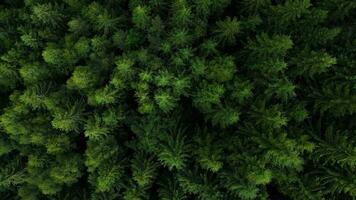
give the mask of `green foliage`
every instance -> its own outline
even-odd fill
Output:
[[[12,151],[14,148],[13,144],[11,144],[9,140],[4,136],[2,136],[2,139],[0,141],[0,156],[8,153]]]
[[[201,131],[201,132],[195,139],[196,144],[194,152],[196,153],[197,157],[197,159],[202,168],[215,172],[219,171],[222,167],[223,163],[222,162],[223,144],[219,141],[217,141],[213,134],[208,133]]]
[[[292,63],[296,66],[295,73],[298,75],[304,75],[312,76],[320,74],[326,72],[332,65],[336,64],[336,59],[332,57],[328,54],[324,52],[307,51],[303,51],[296,59],[293,59]]]
[[[298,170],[302,167],[303,161],[299,154],[305,151],[312,151],[313,147],[312,145],[306,146],[299,146],[294,140],[287,138],[287,134],[281,134],[277,135],[271,134],[267,134],[269,135],[263,136],[263,139],[258,138],[261,149],[262,148],[268,149],[265,154],[264,157],[268,162],[277,167],[294,168]]]
[[[116,102],[118,97],[118,90],[114,88],[109,86],[106,86],[103,88],[98,89],[91,93],[90,94],[88,97],[88,103],[91,105],[107,105],[112,104]]]
[[[245,11],[245,12],[254,14],[255,13],[265,7],[267,7],[271,5],[271,0],[243,0],[242,3],[243,7]]]
[[[35,23],[39,23],[47,26],[51,26],[56,27],[60,25],[62,18],[64,18],[64,16],[60,11],[58,7],[58,6],[48,3],[46,4],[39,4],[32,7],[32,13],[31,18]]]
[[[97,17],[96,15],[95,23],[94,27],[99,30],[105,33],[109,33],[108,32],[117,30],[117,27],[120,21],[120,19],[119,18],[115,18],[110,14],[107,12],[103,12],[105,13],[100,13]]]
[[[274,95],[277,97],[275,98],[281,99],[281,100],[286,102],[289,99],[295,96],[296,95],[294,91],[295,91],[295,86],[290,82],[286,80],[287,81],[280,81],[270,84],[266,90],[266,96]]]
[[[178,130],[178,133],[174,133],[177,135],[164,135],[163,141],[161,141],[158,155],[158,159],[162,162],[163,165],[168,167],[170,169],[175,169],[180,170],[184,168],[189,157],[188,153],[189,151],[189,146],[186,141],[186,138],[181,131],[182,130]]]
[[[47,141],[46,147],[49,154],[56,154],[63,153],[69,150],[70,146],[70,139],[68,136],[64,135],[54,135],[56,136],[49,137]]]
[[[224,44],[234,44],[236,41],[236,37],[237,35],[240,31],[240,23],[236,18],[232,18],[232,19],[229,17],[222,21],[218,21],[216,25],[218,26],[214,32],[216,35],[216,39]]]
[[[88,168],[88,171],[91,172],[98,168],[101,164],[109,160],[113,157],[117,156],[119,150],[117,144],[114,137],[107,137],[100,140],[89,140],[88,145],[88,146],[85,153],[86,155],[85,164]]]
[[[63,157],[58,157],[54,167],[52,168],[51,169],[49,174],[51,178],[55,181],[59,183],[71,184],[76,182],[77,180],[81,175],[80,165],[82,164],[81,159],[77,156],[79,155],[72,155],[68,157],[70,158],[70,159]]]
[[[202,84],[201,82],[201,87],[197,92],[193,99],[193,102],[195,106],[204,111],[209,111],[213,105],[220,104],[220,99],[224,92],[224,88],[222,85],[218,84],[213,84],[215,83],[210,84],[203,82]]]
[[[255,118],[255,123],[259,124],[263,127],[268,128],[280,128],[287,125],[288,119],[280,110],[281,109],[279,105],[274,105],[269,108],[266,108],[265,105],[260,105],[260,107],[257,107],[253,108],[253,110],[251,114],[251,117]]]
[[[86,38],[83,37],[81,38],[75,43],[74,48],[79,57],[84,57],[88,56],[89,53],[91,49],[90,44],[90,40]]]
[[[115,165],[105,165],[98,169],[98,176],[96,182],[96,191],[100,192],[104,192],[108,191],[115,186],[116,182],[121,178],[123,171],[122,167],[117,164]]]
[[[51,47],[47,47],[42,53],[42,54],[44,61],[50,64],[59,65],[64,63],[63,51],[60,49]]]
[[[68,23],[69,31],[72,32],[79,34],[79,33],[87,31],[88,27],[89,28],[87,23],[82,19],[78,18],[75,18],[71,20]]]
[[[34,34],[28,33],[30,34],[25,34],[20,37],[23,42],[25,45],[35,49],[39,47],[40,46],[40,42],[38,38],[39,37]]]
[[[159,166],[158,165],[153,159],[153,158],[143,154],[144,153],[138,153],[133,159],[131,165],[132,170],[133,180],[135,180],[140,187],[144,187],[151,184],[157,173],[155,169]]]
[[[313,153],[316,161],[326,164],[330,164],[335,165],[335,164],[351,169],[355,169],[356,165],[356,149],[354,144],[352,138],[347,138],[349,137],[347,133],[342,133],[339,131],[335,131],[333,127],[329,126],[321,137],[315,134],[315,136],[318,142],[317,147]]]
[[[162,109],[162,111],[167,112],[172,110],[176,104],[175,101],[176,101],[174,97],[168,92],[164,91],[159,91],[155,94],[154,98],[160,109]]]
[[[75,104],[74,105],[70,105],[63,109],[56,111],[55,111],[53,120],[52,121],[52,125],[53,127],[61,130],[66,132],[73,131],[79,131],[80,126],[83,122],[84,109],[80,102],[75,102]]]
[[[351,115],[356,112],[356,104],[354,92],[355,88],[351,88],[353,87],[349,85],[338,84],[340,85],[331,84],[326,85],[318,91],[314,91],[310,96],[315,99],[314,108],[322,113],[327,112],[333,111],[331,114],[336,116]]]
[[[35,64],[27,64],[20,68],[19,72],[23,80],[30,85],[32,83],[36,83],[50,77],[47,77],[49,73],[49,71],[48,67],[43,64],[37,63],[33,63]]]
[[[98,80],[97,74],[95,72],[91,67],[87,66],[77,66],[74,71],[71,77],[67,82],[69,88],[71,88],[83,90],[85,89],[94,87],[96,83]]]
[[[285,55],[288,49],[292,48],[293,44],[292,40],[289,37],[281,35],[276,35],[270,36],[265,33],[260,33],[262,34],[257,35],[255,41],[251,41],[247,47],[246,47],[248,52],[252,59],[256,60],[261,59],[265,59],[277,57]]]
[[[159,182],[159,183],[161,187],[159,191],[158,190],[160,199],[165,200],[182,200],[186,199],[186,195],[184,193],[176,180],[172,180],[172,179],[167,178],[163,180]]]
[[[0,63],[0,83],[1,87],[3,87],[6,92],[6,88],[10,89],[15,87],[17,82],[18,76],[18,74],[15,67],[7,63]]]
[[[2,163],[0,173],[1,171],[0,182],[0,192],[12,187],[16,187],[16,186],[21,184],[25,182],[25,172],[21,167],[22,164],[20,160],[14,160],[8,163]]]
[[[249,81],[236,80],[230,87],[231,87],[231,92],[230,94],[232,99],[237,102],[240,103],[244,103],[248,98],[252,97],[253,93],[253,86],[251,82]]]
[[[236,70],[236,65],[235,67],[234,59],[231,57],[220,57],[215,60],[212,60],[212,61],[208,63],[207,76],[208,79],[214,80],[218,82],[225,82],[230,80],[233,79],[234,74]]]
[[[134,8],[132,15],[132,20],[136,27],[144,29],[148,24],[149,20],[148,12],[148,8],[143,6],[138,6]]]
[[[308,12],[308,10],[307,10],[311,5],[311,4],[310,0],[294,0],[296,1],[290,0],[286,0],[284,4],[285,5],[279,5],[275,6],[273,10],[276,14],[276,16],[280,17],[281,18],[281,22],[284,22],[293,21],[300,17],[304,14]]]
[[[174,0],[170,1],[154,0],[105,1],[69,0],[5,0],[0,2],[0,199],[13,200],[203,200],[251,200],[282,199],[305,200],[354,200],[356,196],[356,140],[355,136],[356,94],[356,56],[355,24],[356,2],[349,0]]]
[[[235,124],[239,119],[239,115],[240,115],[238,111],[230,107],[220,107],[218,110],[214,111],[207,116],[208,119],[211,119],[212,123],[214,126],[218,125],[222,128],[226,128],[227,127]]]

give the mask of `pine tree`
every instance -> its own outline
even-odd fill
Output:
[[[97,1],[75,0],[5,0],[0,2],[0,199],[31,200],[149,200],[230,200],[235,199],[354,200],[356,196],[356,151],[355,124],[356,104],[355,69],[356,59],[355,21],[356,2],[349,0],[244,0],[240,1],[222,0],[161,0]]]

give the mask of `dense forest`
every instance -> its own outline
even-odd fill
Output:
[[[356,0],[85,0],[2,0],[0,4],[0,200],[7,200],[356,200]]]

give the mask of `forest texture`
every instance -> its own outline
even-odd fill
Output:
[[[0,4],[0,200],[356,200],[356,1],[352,0],[92,0],[3,0]]]

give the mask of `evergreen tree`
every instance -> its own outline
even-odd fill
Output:
[[[194,200],[277,200],[282,199],[305,200],[354,200],[356,196],[356,58],[356,2],[351,0],[173,0],[169,1],[157,0],[96,0],[3,0],[0,4],[0,199],[13,200]]]

